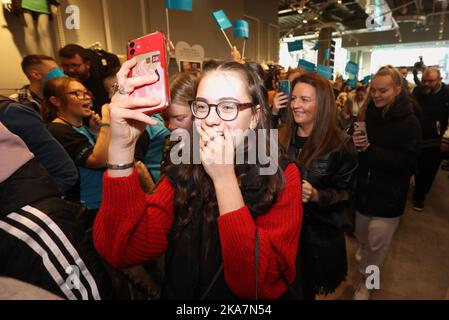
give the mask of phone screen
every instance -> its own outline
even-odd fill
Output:
[[[283,93],[288,96],[290,95],[290,82],[287,80],[281,80],[279,83],[279,91]]]

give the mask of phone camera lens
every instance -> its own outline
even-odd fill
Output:
[[[130,45],[131,48],[134,48],[135,44],[134,42],[131,42]]]
[[[135,50],[133,48],[130,52],[131,55],[134,55],[135,54]]]

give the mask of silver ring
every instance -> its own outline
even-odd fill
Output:
[[[128,92],[125,89],[123,85],[119,85],[118,83],[114,83],[112,87],[114,95],[117,91],[118,92],[123,95],[128,95],[132,93],[132,91]]]
[[[123,85],[119,85],[119,86],[118,90],[120,94],[124,95],[128,95],[132,93],[132,91],[128,92],[126,91]]]

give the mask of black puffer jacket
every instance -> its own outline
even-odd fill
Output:
[[[383,117],[382,110],[375,107],[373,103],[369,104],[366,113],[366,125],[370,146],[366,151],[359,154],[359,165],[357,187],[357,210],[364,215],[388,218],[398,217],[403,214],[406,202],[410,179],[416,165],[416,161],[419,154],[419,147],[421,139],[421,129],[419,121],[413,112],[412,106],[406,95],[400,95]]]

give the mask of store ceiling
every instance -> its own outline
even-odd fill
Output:
[[[279,15],[280,36],[285,37],[289,35],[300,36],[314,34],[322,28],[328,27],[332,27],[339,31],[346,33],[351,33],[357,31],[357,33],[367,32],[384,31],[379,28],[375,30],[368,30],[366,24],[368,17],[369,7],[377,7],[393,16],[393,22],[394,28],[401,28],[402,24],[407,24],[407,27],[418,30],[428,29],[431,25],[441,24],[443,28],[449,28],[449,26],[444,25],[445,17],[448,16],[449,9],[448,4],[449,0],[344,0],[340,1],[334,0],[279,0]]]

